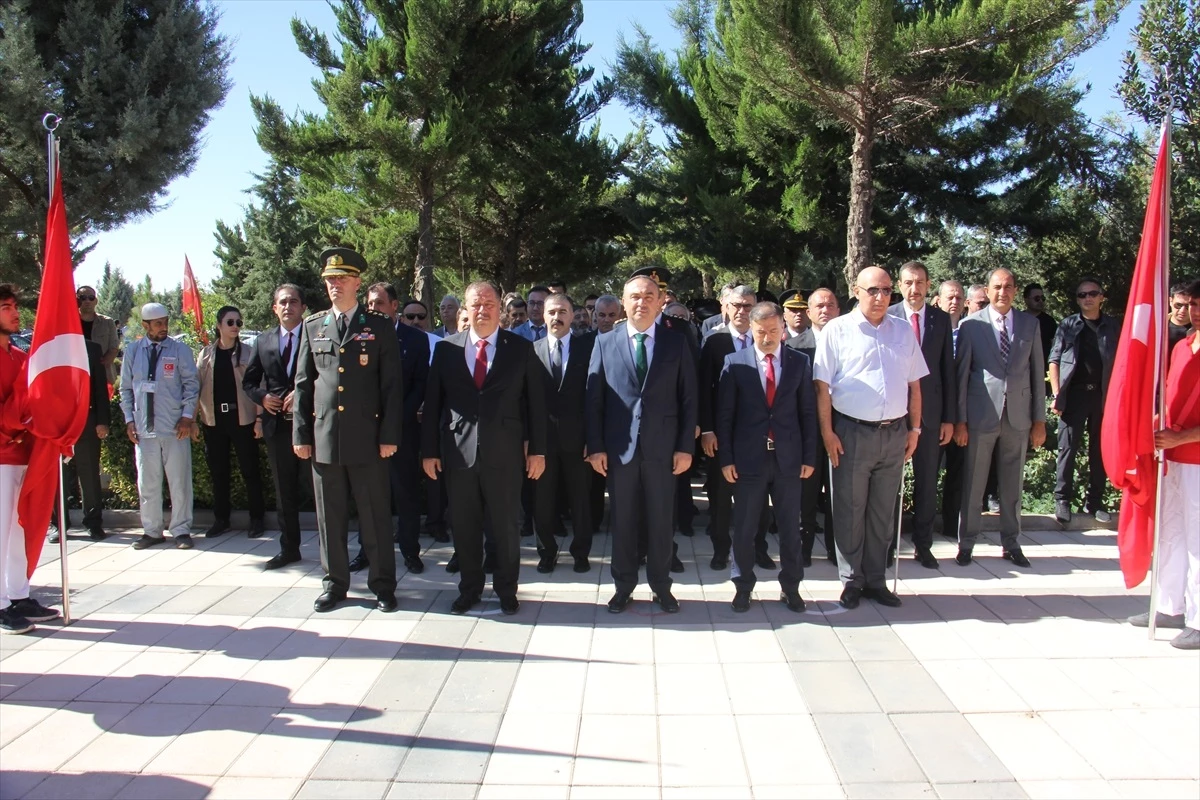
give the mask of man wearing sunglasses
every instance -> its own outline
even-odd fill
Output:
[[[1075,295],[1080,312],[1065,318],[1058,328],[1048,357],[1053,411],[1059,415],[1055,509],[1056,518],[1064,524],[1070,521],[1074,487],[1075,460],[1085,434],[1088,440],[1089,477],[1085,513],[1093,513],[1098,522],[1109,522],[1110,516],[1103,504],[1106,476],[1100,448],[1100,432],[1107,389],[1120,332],[1116,319],[1102,313],[1104,293],[1099,281],[1093,278],[1084,278],[1078,285]]]
[[[1168,314],[1168,346],[1167,355],[1168,363],[1177,343],[1187,337],[1192,330],[1189,318],[1189,312],[1190,298],[1187,284],[1179,283],[1171,286]]]
[[[93,341],[100,345],[102,352],[101,362],[105,370],[107,382],[111,387],[117,377],[114,364],[120,345],[120,338],[115,321],[110,317],[97,313],[97,291],[91,286],[80,286],[76,293],[80,315],[82,330],[85,339]]]

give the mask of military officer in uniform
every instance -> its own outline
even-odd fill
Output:
[[[305,318],[297,357],[293,446],[298,458],[312,458],[324,589],[313,606],[318,613],[330,611],[346,598],[350,580],[347,540],[349,511],[348,499],[352,492],[358,512],[362,544],[369,560],[368,587],[377,597],[377,608],[385,612],[396,611],[396,565],[392,538],[389,475],[385,459],[395,455],[400,441],[403,392],[398,341],[389,318],[358,303],[357,293],[366,264],[361,254],[346,248],[332,248],[321,253],[322,274],[333,308]]]

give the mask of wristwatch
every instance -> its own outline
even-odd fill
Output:
[[[922,430],[922,428],[918,427],[914,427],[909,429],[909,432],[914,432],[918,434],[921,434]]]

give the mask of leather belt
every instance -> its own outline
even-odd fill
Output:
[[[879,429],[889,427],[904,421],[907,417],[904,416],[888,420],[876,421],[870,421],[858,419],[840,412],[836,412],[842,417],[854,423],[868,427]]]

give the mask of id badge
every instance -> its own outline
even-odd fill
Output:
[[[156,392],[156,381],[142,381],[141,388],[143,392],[148,394],[152,394]]]

